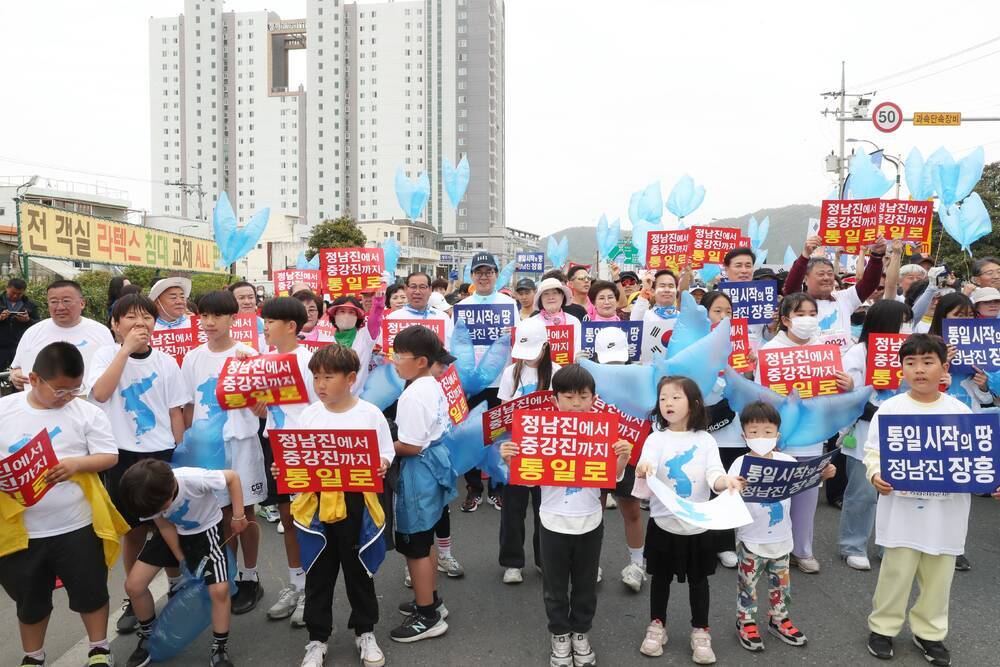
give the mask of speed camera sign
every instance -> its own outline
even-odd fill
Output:
[[[877,105],[872,112],[872,121],[876,129],[882,132],[887,133],[893,132],[900,127],[903,121],[903,115],[899,106],[894,103],[888,102],[884,102]]]

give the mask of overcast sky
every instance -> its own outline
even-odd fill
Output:
[[[1000,4],[995,0],[962,1],[963,12],[946,10],[948,3],[913,0],[897,3],[845,0],[836,3],[682,0],[506,0],[506,193],[507,225],[547,234],[577,224],[594,224],[601,213],[625,219],[629,194],[659,179],[666,196],[676,179],[687,172],[708,189],[704,205],[691,217],[696,221],[747,214],[759,208],[797,203],[818,203],[833,187],[822,160],[837,144],[837,124],[819,113],[837,102],[820,98],[821,92],[839,87],[840,60],[846,60],[849,92],[878,91],[874,101],[895,101],[908,116],[914,111],[960,111],[969,116],[1000,116],[1000,40],[957,57],[858,89],[861,85],[1000,36]],[[182,13],[183,0],[5,0],[0,3],[0,62],[4,62],[5,101],[0,106],[0,175],[40,174],[126,189],[135,208],[149,207],[148,17]],[[958,128],[904,128],[884,135],[867,123],[848,123],[848,136],[871,140],[903,157],[915,145],[927,155],[942,144],[959,157],[981,143],[988,161],[1000,159],[1000,123],[967,123]],[[225,10],[273,9],[284,18],[305,17],[306,0],[231,0]]]

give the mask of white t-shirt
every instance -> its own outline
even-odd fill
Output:
[[[101,347],[116,344],[109,330],[105,325],[83,316],[77,325],[70,327],[60,327],[51,319],[42,320],[25,331],[17,347],[11,367],[20,369],[25,376],[31,371],[38,353],[47,345],[54,342],[69,342],[78,348],[83,358],[85,369],[89,368],[91,359]],[[30,385],[26,384],[25,391],[30,391]]]
[[[505,368],[501,375],[498,396],[499,400],[506,402],[518,397],[537,391],[538,383],[538,369],[524,364],[521,371],[519,383],[515,391],[514,386],[514,374],[515,364],[511,364]],[[552,375],[560,369],[560,365],[552,363]]]
[[[498,292],[485,297],[478,294],[473,294],[460,301],[457,305],[510,305],[513,310],[513,321],[515,328],[520,322],[520,305],[512,298]],[[474,349],[475,362],[478,364],[489,348],[489,345],[475,345]],[[495,388],[499,387],[499,378],[491,384],[489,388]]]
[[[307,407],[298,415],[295,428],[322,430],[353,429],[369,429],[377,431],[379,456],[386,459],[391,463],[395,457],[394,444],[386,417],[376,406],[359,398],[356,404],[350,409],[342,413],[332,412],[324,404],[317,402]]]
[[[18,450],[45,428],[48,432],[57,460],[97,454],[119,454],[108,418],[100,408],[82,399],[76,399],[59,409],[36,409],[28,404],[28,393],[21,392],[0,398],[0,424],[5,425],[0,432],[0,457],[6,457]],[[92,511],[81,488],[73,481],[63,481],[52,487],[38,503],[25,509],[22,516],[29,538],[34,539],[64,534],[92,524]]]
[[[251,347],[239,342],[223,352],[212,352],[205,343],[194,349],[184,357],[181,369],[186,388],[194,405],[193,420],[206,419],[217,410],[221,410],[215,395],[217,381],[226,360],[235,357],[237,351],[241,350],[252,356],[257,352]],[[259,428],[259,419],[247,408],[226,411],[227,418],[223,431],[224,438],[228,440],[255,437]]]
[[[744,503],[753,518],[753,523],[736,529],[736,539],[753,553],[766,558],[778,558],[789,554],[793,547],[792,525],[790,516],[791,498],[777,502],[761,503]],[[735,459],[728,472],[729,476],[738,476],[746,454]],[[793,462],[796,458],[780,452],[773,452],[772,456],[773,460]],[[751,458],[764,458],[751,455]]]
[[[305,346],[299,344],[292,353],[296,356],[297,365],[307,388],[308,403],[279,405],[269,406],[267,412],[265,435],[272,428],[282,429],[299,428],[297,419],[310,405],[318,401],[312,374],[308,367],[312,354],[311,350]]]
[[[601,489],[593,487],[575,487],[541,486],[539,516],[542,524],[546,529],[563,534],[578,535],[587,533],[597,528],[601,523],[603,516],[603,508],[600,502]]]
[[[219,523],[223,517],[222,511],[215,492],[225,490],[227,486],[224,471],[210,470],[192,467],[173,468],[178,487],[177,495],[166,510],[157,516],[174,524],[179,535],[191,535],[204,532]]]
[[[678,432],[662,430],[655,425],[645,441],[638,463],[650,462],[654,467],[651,473],[674,490],[678,495],[694,502],[704,502],[710,499],[712,488],[717,480],[726,473],[720,458],[718,445],[712,435],[704,431],[692,432]],[[704,528],[699,528],[676,518],[654,494],[650,498],[650,515],[661,529],[675,534],[690,535],[706,532]]]
[[[832,300],[817,299],[817,315],[819,322],[821,335],[837,333],[845,334],[846,339],[850,340],[851,324],[851,316],[862,303],[854,286],[849,288],[832,292]]]
[[[454,321],[450,315],[427,305],[427,312],[423,313],[412,309],[408,306],[405,306],[401,309],[385,313],[384,318],[391,320],[409,320],[424,319],[432,321],[442,321],[444,324],[444,347],[449,350],[454,326]],[[382,342],[383,349],[387,346]]]
[[[894,492],[887,495],[878,495],[876,515],[876,544],[885,547],[904,547],[933,555],[960,555],[964,554],[971,495],[955,493],[935,496],[909,495]],[[971,409],[953,397],[943,394],[933,403],[916,402],[907,392],[885,400],[873,418],[865,445],[865,463],[869,480],[880,471],[879,417],[883,415],[936,414],[969,414]]]
[[[104,403],[92,401],[102,408],[110,420],[114,436],[120,450],[146,453],[171,449],[175,446],[169,412],[170,408],[182,407],[192,400],[175,359],[153,348],[145,359],[130,357],[125,365],[118,383],[110,398]],[[92,388],[107,369],[121,348],[117,344],[101,348],[95,355],[88,370],[87,386]]]
[[[791,347],[796,347],[800,345],[794,342],[790,339],[785,331],[778,331],[774,337],[760,348],[762,350]],[[791,448],[788,453],[800,458],[807,458],[821,455],[823,452],[824,442],[820,442],[811,445]],[[759,363],[755,370],[755,380],[758,384],[762,384],[760,376],[760,367]],[[818,344],[817,338],[813,338],[802,345],[806,346]]]
[[[424,448],[442,437],[450,422],[446,397],[439,382],[431,376],[424,376],[415,380],[402,392],[397,405],[396,419],[399,442]]]

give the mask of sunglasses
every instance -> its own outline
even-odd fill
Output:
[[[630,278],[626,278],[626,279],[621,280],[621,285],[624,286],[632,286],[637,284],[636,280]]]

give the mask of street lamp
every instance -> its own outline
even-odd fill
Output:
[[[849,143],[866,143],[871,145],[878,151],[882,152],[884,158],[894,165],[896,176],[895,180],[896,186],[895,197],[899,200],[901,183],[900,174],[900,170],[903,165],[900,159],[887,153],[880,147],[872,141],[868,140],[853,138],[847,138],[845,141]]]
[[[36,174],[31,176],[28,181],[18,186],[15,191],[15,199],[20,197],[22,190],[27,189],[33,187],[37,182],[40,177]]]

